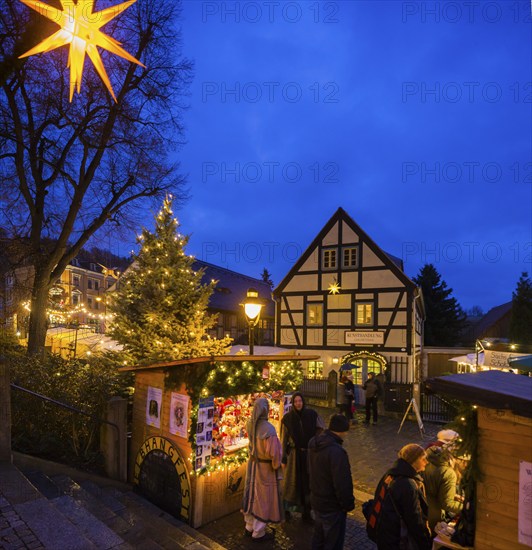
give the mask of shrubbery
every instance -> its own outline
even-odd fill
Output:
[[[23,348],[1,345],[9,366],[11,382],[17,385],[88,413],[90,417],[68,410],[16,389],[12,390],[12,445],[14,450],[92,470],[101,470],[103,462],[99,447],[100,420],[104,417],[106,404],[112,396],[128,397],[132,395],[133,375],[118,373],[119,359],[118,354],[95,355],[88,359],[77,359],[68,361],[56,355],[50,355],[43,359],[27,356]]]

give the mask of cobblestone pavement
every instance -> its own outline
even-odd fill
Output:
[[[426,424],[423,438],[416,422],[406,421],[399,434],[397,433],[402,419],[381,416],[377,425],[365,425],[361,413],[357,418],[357,423],[352,426],[344,442],[344,446],[349,454],[355,491],[356,507],[348,516],[345,544],[343,548],[353,550],[373,550],[377,548],[366,536],[364,519],[361,510],[361,503],[372,497],[374,490],[381,476],[391,465],[396,458],[398,450],[407,443],[416,443],[423,444],[433,439],[442,426],[435,424]],[[275,540],[258,544],[244,537],[244,522],[240,512],[235,512],[202,527],[198,530],[230,550],[245,550],[258,547],[279,550],[302,550],[310,548],[313,529],[311,525],[304,523],[297,513],[290,521],[275,527]],[[315,408],[328,423],[328,417],[335,411]]]

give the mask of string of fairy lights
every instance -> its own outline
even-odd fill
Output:
[[[196,450],[196,433],[199,404],[199,399],[214,396],[220,397],[243,396],[254,394],[262,395],[273,399],[274,395],[281,400],[283,393],[295,392],[301,383],[303,374],[300,363],[296,361],[283,361],[267,360],[238,362],[229,360],[212,362],[200,375],[197,368],[187,371],[187,369],[175,369],[166,380],[167,389],[171,388],[178,389],[184,383],[193,405],[191,410],[188,437],[192,451],[189,458],[191,476],[211,475],[216,472],[224,471],[244,463],[249,459],[249,455],[247,446],[218,457],[213,457],[209,464],[196,469],[192,466],[195,462]],[[263,377],[265,373],[264,369],[268,369],[268,377]]]

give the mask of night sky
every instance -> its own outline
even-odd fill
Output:
[[[414,277],[425,262],[434,264],[464,309],[479,305],[485,310],[510,300],[521,271],[532,271],[531,38],[529,2],[418,2],[404,1],[270,2],[204,2],[184,1],[182,25],[184,54],[195,61],[195,76],[185,117],[187,144],[179,155],[192,198],[177,213],[183,233],[191,235],[188,252],[203,260],[257,277],[266,266],[277,285],[339,206],[343,207],[382,249],[403,259],[407,276]]]

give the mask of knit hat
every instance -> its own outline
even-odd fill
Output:
[[[443,430],[439,431],[437,435],[437,439],[445,443],[450,443],[454,442],[459,438],[459,434],[456,431],[448,429],[447,430]]]
[[[340,433],[349,431],[349,420],[343,415],[339,414],[335,414],[330,417],[329,423],[329,430],[335,432]]]
[[[420,445],[414,444],[408,444],[399,450],[398,457],[406,461],[411,465],[422,455],[426,454],[425,450]]]

